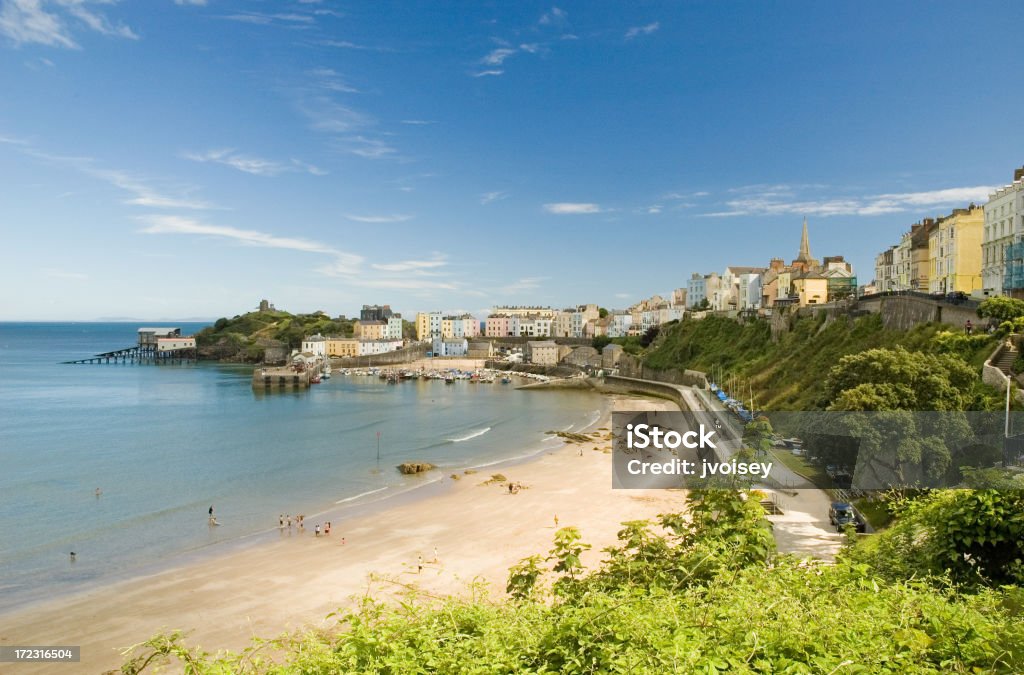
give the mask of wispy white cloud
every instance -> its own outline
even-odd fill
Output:
[[[395,51],[390,48],[386,47],[365,45],[345,40],[339,40],[329,39],[320,41],[319,40],[318,44],[325,46],[343,49],[388,52]]]
[[[625,34],[625,39],[629,40],[637,37],[641,35],[648,35],[658,30],[660,26],[658,22],[653,22],[643,26],[632,27],[627,30]]]
[[[725,217],[759,215],[781,215],[785,214],[827,216],[873,216],[934,208],[946,208],[964,206],[971,202],[983,204],[994,187],[986,186],[960,187],[925,191],[856,196],[800,198],[801,191],[797,186],[781,185],[768,185],[759,190],[755,189],[742,197],[725,201],[723,209],[702,214],[706,217]]]
[[[155,208],[178,209],[211,209],[215,207],[209,203],[189,197],[189,190],[179,189],[173,194],[154,188],[151,182],[125,171],[100,167],[93,158],[58,155],[40,150],[30,143],[16,139],[12,144],[21,152],[28,156],[40,161],[74,170],[129,193],[132,198],[125,200],[125,204]]]
[[[134,40],[138,40],[138,36],[133,32],[131,28],[123,24],[112,24],[104,15],[91,11],[88,7],[90,0],[58,0],[59,4],[65,7],[70,14],[92,30],[104,35],[120,37]],[[99,0],[97,4],[110,4],[110,0]]]
[[[195,235],[222,239],[245,245],[328,255],[334,256],[338,262],[350,265],[359,265],[365,260],[362,256],[342,251],[320,242],[301,238],[281,236],[259,231],[211,224],[197,220],[173,215],[160,215],[152,214],[140,217],[139,221],[147,225],[140,232],[147,234],[165,234]]]
[[[399,214],[377,215],[365,215],[345,214],[345,218],[357,222],[373,224],[382,224],[404,222],[412,219],[413,215]]]
[[[496,69],[491,70],[486,70],[480,71],[473,73],[473,77],[475,77],[500,76],[504,74],[504,70]]]
[[[526,291],[534,290],[541,287],[544,282],[550,279],[550,277],[544,276],[536,276],[534,277],[523,277],[509,284],[500,287],[496,289],[498,293],[506,295],[512,295]]]
[[[515,54],[517,50],[508,48],[499,48],[494,50],[481,59],[482,64],[494,66],[500,66],[509,57]]]
[[[345,93],[359,93],[359,90],[347,83],[343,77],[333,69],[326,67],[320,67],[309,70],[308,74],[313,77],[317,85],[321,88],[330,91]]]
[[[230,167],[246,173],[262,176],[275,176],[287,172],[305,172],[315,175],[323,175],[327,173],[315,166],[294,159],[287,163],[279,162],[241,154],[231,148],[210,150],[203,153],[183,153],[183,157],[190,160],[205,163],[215,163]]]
[[[696,191],[694,192],[670,192],[665,194],[660,198],[667,200],[686,200],[709,196],[710,193],[706,191]]]
[[[613,296],[618,299],[629,299],[633,297],[635,297],[631,294],[627,293],[617,293]]]
[[[662,213],[663,207],[659,204],[652,205],[646,206],[639,208],[640,212],[646,214],[650,215],[654,215]]]
[[[410,125],[431,125],[436,123],[436,121],[432,120],[406,119],[399,121],[403,124]]]
[[[135,40],[139,36],[125,24],[111,22],[105,15],[92,9],[90,5],[111,5],[117,0],[4,0],[0,5],[0,32],[16,45],[35,44],[73,49],[81,48],[73,36],[73,26],[81,26],[106,36],[118,37]]]
[[[186,6],[190,5],[195,6],[204,6],[207,4],[207,0],[174,0],[174,4],[181,6]]]
[[[591,214],[598,213],[602,210],[598,204],[592,203],[573,203],[564,202],[560,203],[548,203],[543,205],[544,210],[551,214],[562,215]]]
[[[319,274],[342,280],[347,286],[397,290],[467,292],[462,283],[441,271],[447,264],[445,255],[437,253],[425,261],[416,259],[368,264],[365,257],[316,240],[274,234],[262,231],[213,224],[195,219],[171,215],[151,214],[137,218],[144,226],[139,232],[149,235],[181,235],[216,239],[245,246],[276,249],[326,256],[328,260],[313,269]]]
[[[29,142],[26,140],[0,134],[0,143],[21,146],[28,146]]]
[[[550,11],[544,13],[537,22],[541,25],[557,25],[565,22],[568,16],[567,12],[555,6],[553,6]]]
[[[447,265],[446,260],[439,258],[435,258],[430,260],[409,260],[392,263],[384,263],[370,265],[373,269],[390,272],[420,272],[426,270],[433,270]]]
[[[221,18],[232,21],[252,24],[257,25],[269,25],[273,24],[288,25],[292,27],[297,27],[297,25],[310,25],[315,23],[315,18],[309,14],[289,13],[271,13],[249,12],[240,12],[233,14],[225,15]]]
[[[41,268],[40,272],[44,275],[50,278],[79,281],[84,281],[90,279],[87,274],[54,268]]]
[[[315,95],[303,97],[296,104],[299,110],[308,120],[312,130],[329,133],[349,133],[357,129],[363,128],[372,124],[372,119],[365,114],[345,105],[341,104],[327,96]]]
[[[504,191],[492,191],[480,195],[480,205],[486,205],[496,201],[504,199],[508,197],[508,193]]]
[[[339,146],[346,151],[352,154],[368,159],[392,159],[397,157],[397,149],[386,142],[378,139],[360,135],[339,139]]]

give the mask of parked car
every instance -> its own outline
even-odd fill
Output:
[[[847,524],[853,524],[857,533],[861,533],[866,531],[866,522],[863,517],[851,504],[843,502],[832,502],[829,511],[829,522],[836,527],[837,532],[843,532]]]

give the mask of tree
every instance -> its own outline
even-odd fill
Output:
[[[602,351],[604,347],[611,343],[612,339],[607,336],[595,336],[592,340],[592,347],[598,351]]]
[[[640,345],[645,348],[651,345],[659,334],[660,330],[659,326],[651,326],[640,339]]]
[[[929,354],[908,351],[901,346],[894,349],[873,349],[843,357],[831,370],[825,386],[830,410],[943,410],[948,411],[968,409],[973,399],[973,390],[978,378],[973,369],[962,360],[947,354]]]
[[[978,316],[982,318],[990,318],[995,319],[1000,322],[1009,321],[1019,318],[1024,317],[1024,300],[1000,296],[985,299],[979,306],[977,310]]]
[[[705,296],[695,307],[696,309],[701,310],[706,310],[710,309],[710,303]]]
[[[608,316],[609,312],[606,308],[600,307],[598,311],[599,311],[599,318],[605,318]]]
[[[743,433],[743,443],[748,447],[752,449],[757,457],[762,457],[768,454],[774,444],[774,431],[768,418],[764,416],[760,416],[746,424]]]

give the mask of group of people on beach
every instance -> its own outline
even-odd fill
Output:
[[[287,527],[290,530],[293,526],[293,522],[297,526],[300,531],[304,531],[304,520],[305,516],[301,514],[296,516],[293,521],[293,517],[289,514],[279,514],[279,529],[283,529]],[[331,521],[326,521],[321,527],[320,523],[315,524],[314,529],[315,536],[320,537],[322,533],[325,536],[329,536],[331,531]],[[345,537],[341,537],[341,545],[346,543]]]
[[[279,514],[279,528],[287,528],[291,529],[293,525],[293,517],[289,514]],[[304,515],[300,514],[300,515],[295,516],[295,523],[300,530],[304,530]]]

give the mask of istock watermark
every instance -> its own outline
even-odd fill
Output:
[[[748,487],[844,490],[851,494],[880,490],[914,488],[979,487],[1024,486],[1018,479],[1024,472],[1024,433],[1024,415],[986,412],[820,412],[759,413],[756,418],[741,419],[731,411],[693,412],[638,411],[613,413],[613,487],[621,489],[653,488]]]

